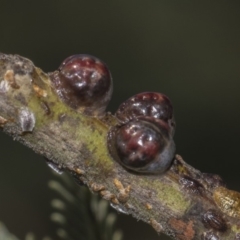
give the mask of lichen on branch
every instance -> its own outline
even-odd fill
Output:
[[[117,211],[128,214],[149,224],[159,233],[164,233],[175,239],[185,240],[202,239],[240,239],[240,194],[225,188],[224,183],[218,175],[202,173],[184,162],[180,155],[175,156],[169,169],[161,174],[138,173],[127,170],[115,160],[109,152],[107,137],[110,130],[118,124],[118,120],[115,115],[108,113],[91,115],[85,107],[77,109],[70,106],[57,94],[56,87],[51,78],[52,74],[47,74],[33,65],[31,61],[17,55],[10,55],[0,54],[0,125],[3,131],[30,148],[47,158],[54,167],[58,169],[68,171],[80,182],[86,184],[91,191],[100,194],[104,199],[108,200]]]

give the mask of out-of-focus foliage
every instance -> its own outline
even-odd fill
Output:
[[[55,173],[55,178],[49,181],[48,185],[50,189],[56,193],[56,195],[51,201],[52,210],[50,216],[51,221],[55,224],[55,231],[51,234],[52,238],[48,236],[41,238],[30,232],[25,235],[24,240],[39,240],[37,239],[48,240],[54,239],[69,240],[81,239],[84,240],[122,240],[122,232],[115,229],[115,224],[117,217],[115,213],[109,211],[110,206],[108,202],[100,198],[99,196],[91,194],[86,187],[77,185],[69,175],[65,174],[60,176]],[[0,222],[0,240],[18,240],[18,238],[8,231],[4,224]]]
[[[5,225],[1,222],[0,223],[0,240],[19,240],[18,238],[8,231],[8,230]]]
[[[74,180],[65,174],[55,180],[50,180],[48,185],[53,191],[57,193],[57,197],[51,200],[51,205],[54,210],[51,215],[51,220],[57,225],[56,234],[60,239],[67,239],[106,240],[122,240],[122,232],[115,229],[116,214],[109,211],[109,203],[96,195],[91,194],[85,186],[80,187],[72,181]]]

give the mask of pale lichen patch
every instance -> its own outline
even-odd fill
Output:
[[[175,185],[167,184],[158,180],[156,181],[153,180],[148,182],[144,181],[144,179],[139,178],[138,180],[140,185],[150,189],[155,189],[156,193],[157,200],[161,202],[165,207],[172,209],[173,212],[177,213],[181,213],[187,211],[187,210],[191,205],[191,201],[189,201],[185,194],[179,191],[177,187]]]
[[[239,226],[235,224],[231,226],[231,230],[238,234],[239,234],[240,237],[240,226]]]

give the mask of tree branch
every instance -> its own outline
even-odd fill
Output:
[[[60,170],[70,171],[77,180],[87,185],[92,192],[97,192],[105,199],[109,201],[116,210],[129,214],[150,224],[158,233],[162,232],[176,239],[190,240],[195,239],[240,239],[240,193],[226,189],[220,177],[216,175],[202,173],[185,163],[180,156],[176,155],[171,168],[162,175],[146,175],[133,173],[126,170],[110,157],[107,147],[107,134],[110,128],[117,123],[117,119],[109,113],[100,118],[86,116],[66,106],[58,97],[47,74],[40,69],[34,66],[32,62],[20,56],[0,54],[0,125],[4,131],[18,141],[31,148],[37,153],[46,157],[52,166]]]

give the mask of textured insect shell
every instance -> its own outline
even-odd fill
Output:
[[[198,181],[188,176],[184,176],[186,175],[182,176],[179,180],[179,182],[182,186],[188,193],[198,195],[202,195],[204,191],[204,188],[202,184]]]
[[[173,108],[171,102],[167,96],[163,94],[155,92],[142,92],[144,93],[139,93],[131,97],[121,104],[118,109],[116,113],[116,116],[121,120],[125,122],[139,116],[149,116],[154,118],[158,118],[163,120],[166,121],[173,118]]]
[[[240,193],[237,192],[223,187],[219,187],[217,188],[216,188],[213,194],[213,198],[216,204],[222,212],[227,214],[228,216],[238,218],[240,219]]]
[[[144,92],[135,95],[131,97],[121,104],[118,109],[116,113],[116,117],[123,123],[125,123],[133,119],[141,117],[147,117],[157,119],[164,121],[169,124],[173,136],[175,129],[175,122],[173,112],[173,108],[170,99],[165,95],[160,93],[154,92]]]
[[[222,214],[217,211],[213,209],[209,209],[208,211],[203,214],[202,220],[204,224],[207,228],[211,228],[216,230],[219,231],[223,232],[227,230],[227,225],[224,219],[223,218]]]

